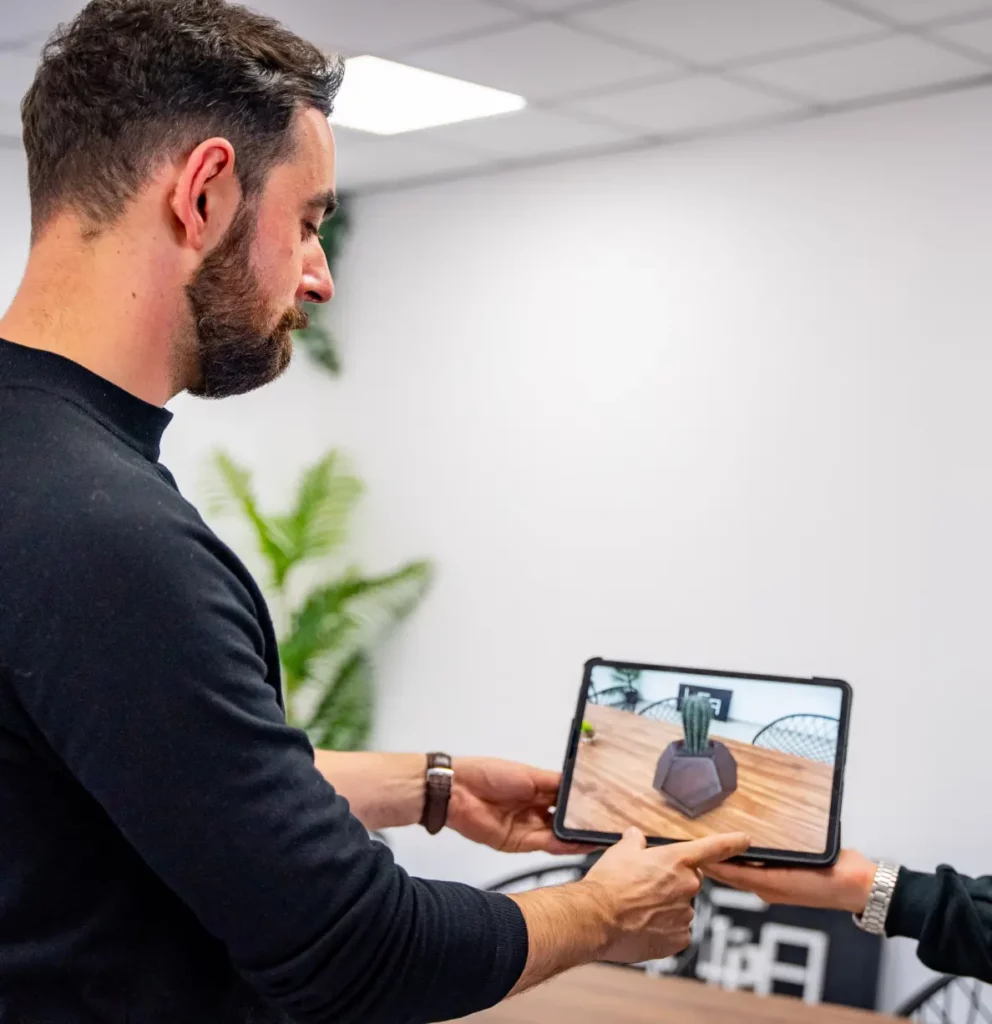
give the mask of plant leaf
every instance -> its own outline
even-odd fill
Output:
[[[331,686],[344,666],[360,653],[369,651],[393,625],[412,611],[421,600],[430,582],[431,570],[429,563],[417,560],[392,573],[378,577],[362,578],[352,571],[331,584],[313,591],[293,616],[290,631],[279,646],[288,698],[292,698],[304,684]]]
[[[208,496],[207,507],[213,514],[221,515],[239,512],[248,520],[254,530],[258,549],[268,562],[273,584],[281,588],[290,563],[290,552],[291,542],[278,517],[266,517],[260,512],[252,485],[250,472],[224,452],[215,452],[213,462],[217,471],[216,482]]]
[[[429,585],[431,570],[427,562],[414,562],[389,575],[365,580],[351,574],[340,581],[336,596],[337,612],[328,616],[332,621],[326,637],[335,639],[324,652],[317,654],[309,663],[310,683],[319,693],[316,706],[306,725],[306,730],[313,744],[326,749],[347,750],[362,749],[371,731],[374,708],[373,677],[369,649],[383,638],[384,633],[415,608]]]
[[[340,254],[352,228],[352,212],[351,197],[346,193],[339,193],[337,209],[332,217],[324,221],[319,232],[319,239],[332,276],[336,270]]]
[[[293,614],[289,633],[281,640],[279,647],[286,690],[291,695],[312,675],[313,663],[318,657],[342,648],[349,633],[353,631],[353,625],[346,613],[345,606],[354,586],[352,579],[347,577],[311,592],[298,610]]]
[[[359,653],[347,662],[327,688],[323,699],[318,705],[306,729],[309,739],[314,746],[326,749],[343,750],[361,749],[367,741],[371,731],[374,700],[372,666],[367,656]]]
[[[309,311],[310,322],[307,328],[293,332],[293,339],[301,345],[312,359],[334,376],[339,376],[342,368],[336,340],[325,319],[323,312],[315,308]]]
[[[294,506],[290,514],[265,516],[260,512],[252,489],[250,473],[224,453],[215,454],[214,463],[217,473],[208,498],[208,509],[217,514],[241,513],[253,526],[259,548],[269,564],[272,586],[280,591],[284,589],[289,575],[300,563],[326,555],[345,541],[351,513],[362,491],[361,481],[345,470],[337,468],[341,460],[337,453],[330,452],[305,471],[298,489]]]
[[[338,454],[332,451],[306,470],[297,492],[293,510],[289,515],[279,519],[279,525],[288,542],[291,561],[295,564],[326,555],[342,544],[347,536],[351,514],[363,490],[361,482],[340,466],[342,460]]]

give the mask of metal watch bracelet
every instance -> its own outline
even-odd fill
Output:
[[[880,862],[877,868],[865,909],[860,915],[854,914],[855,924],[864,931],[874,935],[884,936],[889,909],[892,901],[899,875],[899,867],[888,862]]]

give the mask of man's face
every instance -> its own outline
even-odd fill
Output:
[[[317,233],[323,218],[333,207],[334,171],[334,140],[326,118],[311,108],[297,116],[295,148],[289,159],[273,167],[259,196],[243,203],[222,241],[207,255],[187,289],[194,322],[198,379],[187,388],[195,396],[218,398],[245,393],[272,381],[288,367],[292,352],[291,332],[307,325],[303,302],[326,302],[333,296],[333,285]]]

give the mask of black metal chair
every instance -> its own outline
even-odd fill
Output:
[[[980,981],[952,976],[945,976],[928,985],[902,1005],[896,1012],[897,1017],[913,1020],[921,1024],[992,1024],[992,986]]]
[[[588,703],[607,706],[626,711],[635,712],[642,699],[640,691],[634,686],[617,685],[597,691],[590,690],[587,697]]]
[[[507,894],[523,892],[550,886],[561,885],[581,880],[600,854],[594,854],[578,860],[552,864],[546,867],[513,875],[487,886],[487,890]]]
[[[782,717],[761,729],[755,736],[752,742],[755,746],[790,754],[811,760],[831,765],[835,763],[838,738],[839,723],[837,719],[815,714],[796,714]]]
[[[580,880],[597,861],[602,851],[584,856],[581,860],[554,864],[531,871],[513,875],[486,887],[490,891],[508,894],[524,892],[548,886],[561,885]],[[713,909],[708,895],[713,884],[707,879],[695,901],[696,913],[692,944],[685,950],[668,961],[658,961],[640,964],[618,966],[693,979],[699,957],[703,930]]]
[[[679,701],[678,697],[674,697],[661,700],[645,706],[638,711],[639,715],[656,720],[676,724],[680,724],[682,720],[679,708]]]

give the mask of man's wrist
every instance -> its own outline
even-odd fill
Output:
[[[512,994],[519,993],[564,971],[603,958],[616,939],[616,908],[606,888],[594,880],[584,879],[567,885],[542,888],[508,896],[521,908],[527,928],[529,944],[527,965]]]
[[[392,793],[391,803],[396,810],[398,823],[403,826],[420,823],[423,815],[425,800],[425,758],[423,754],[402,754],[396,756],[397,772],[391,785]]]
[[[369,752],[346,752],[315,750],[315,766],[349,803],[354,814],[371,830],[412,825],[421,821],[424,803],[424,755]]]
[[[370,768],[379,786],[374,802],[376,816],[381,822],[378,827],[401,827],[418,823],[423,813],[424,793],[424,755],[410,754],[387,754],[369,755],[382,758],[381,768],[370,761]]]
[[[594,946],[591,959],[600,959],[615,942],[617,938],[617,921],[618,913],[615,900],[606,886],[594,879],[585,878],[564,888],[577,903],[583,921],[587,923],[588,933]]]

